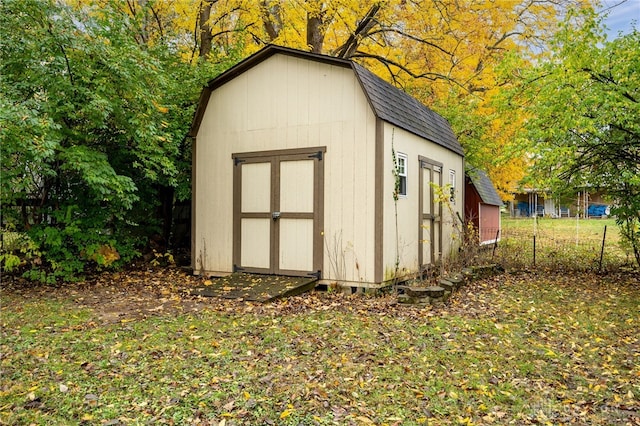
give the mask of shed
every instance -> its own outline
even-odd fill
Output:
[[[224,275],[237,271],[292,276],[315,275],[321,283],[357,287],[380,287],[397,278],[409,277],[455,251],[454,222],[463,211],[464,152],[446,119],[353,61],[270,45],[210,81],[203,90],[189,135],[193,138],[192,265],[195,274]],[[452,210],[444,209],[434,196],[432,185],[453,185]],[[393,200],[397,181],[400,195]]]
[[[466,172],[465,185],[465,217],[467,222],[473,224],[478,233],[479,241],[481,245],[494,243],[499,240],[501,223],[500,210],[502,205],[502,201],[493,184],[485,172],[476,168],[471,168]]]

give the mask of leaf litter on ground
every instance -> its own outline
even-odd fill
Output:
[[[638,339],[640,288],[637,276],[545,273],[505,274],[476,281],[460,289],[446,304],[432,308],[399,305],[393,295],[373,297],[327,292],[314,292],[266,304],[187,296],[187,290],[204,280],[175,269],[152,269],[101,275],[89,282],[57,288],[31,287],[15,283],[3,288],[0,420],[5,423],[147,423],[217,425],[272,424],[640,424],[640,345]]]

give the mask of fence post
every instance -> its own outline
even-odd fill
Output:
[[[535,268],[536,264],[536,236],[534,233],[533,238],[533,265]]]
[[[601,273],[602,269],[602,266],[603,258],[605,243],[607,229],[607,225],[605,225],[604,228],[602,243],[600,256],[599,265],[599,270]]]
[[[500,230],[499,228],[496,233],[496,236],[494,241],[494,245],[492,253],[492,261],[495,255],[495,252],[498,245],[498,241]]]

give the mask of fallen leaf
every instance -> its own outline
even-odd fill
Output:
[[[285,409],[280,415],[280,419],[285,419],[291,415],[293,411],[292,409]]]

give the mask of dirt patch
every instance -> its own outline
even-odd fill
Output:
[[[3,293],[13,293],[25,299],[44,298],[70,302],[79,308],[93,310],[96,322],[107,323],[120,322],[160,315],[174,315],[184,313],[196,312],[215,305],[219,300],[188,295],[192,288],[202,285],[203,279],[194,276],[178,268],[159,268],[157,269],[131,270],[124,272],[106,272],[79,283],[65,284],[58,287],[38,285],[19,279],[10,280],[3,285]]]
[[[81,309],[90,310],[93,314],[91,320],[97,323],[105,324],[130,321],[154,316],[175,315],[196,313],[204,310],[230,313],[245,312],[274,316],[313,311],[339,310],[375,312],[398,315],[423,315],[432,308],[415,308],[398,305],[395,296],[370,297],[357,295],[348,295],[338,292],[315,291],[266,303],[194,295],[194,290],[206,287],[207,278],[193,276],[180,268],[152,268],[140,270],[131,270],[120,272],[106,272],[80,283],[66,284],[56,287],[35,284],[21,279],[11,279],[3,281],[3,305],[20,304],[25,300],[42,299],[54,299]]]

